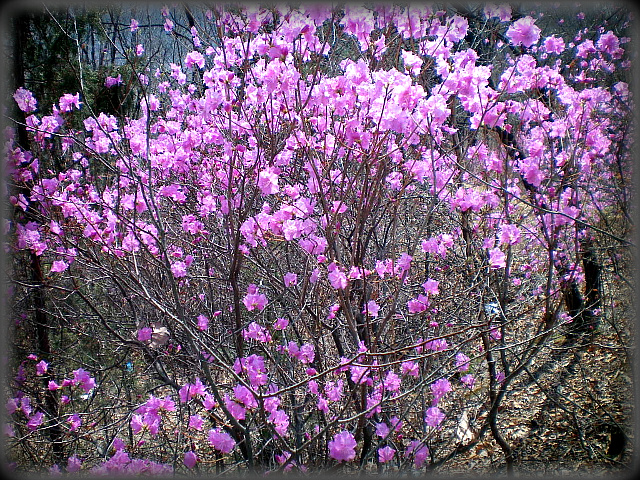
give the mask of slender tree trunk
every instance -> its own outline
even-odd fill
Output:
[[[31,280],[33,285],[32,294],[33,305],[35,313],[36,341],[38,356],[46,361],[50,360],[51,355],[50,334],[50,321],[46,308],[46,300],[44,278],[40,257],[31,251],[29,258],[29,267]],[[64,454],[60,424],[55,417],[59,415],[59,401],[55,393],[47,388],[48,382],[52,377],[50,370],[42,376],[44,391],[44,404],[46,411],[52,418],[51,426],[47,430],[52,445],[53,463],[61,464]],[[20,15],[14,20],[15,38],[13,71],[14,77],[14,90],[24,85],[26,81],[24,52],[29,40],[30,21],[26,15]],[[28,150],[30,149],[28,136],[24,124],[16,125],[18,140],[21,147]],[[38,208],[38,203],[32,201],[26,210],[25,215],[27,220],[35,220],[34,213]],[[30,199],[31,191],[25,186],[21,193]]]

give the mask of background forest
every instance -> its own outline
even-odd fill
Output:
[[[634,296],[633,77],[637,40],[632,36],[635,11],[627,4],[573,5],[569,10],[553,4],[263,4],[178,4],[6,7],[3,44],[11,66],[3,93],[5,201],[3,268],[7,277],[4,373],[3,469],[13,472],[115,474],[204,474],[331,471],[338,473],[625,473],[636,467],[633,407]]]

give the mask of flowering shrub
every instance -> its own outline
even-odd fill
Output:
[[[21,143],[15,129],[8,129],[5,148],[14,212],[6,227],[12,254],[39,257],[53,302],[72,301],[57,314],[68,329],[48,355],[20,361],[7,404],[9,435],[19,446],[33,431],[57,445],[49,466],[55,471],[106,473],[164,473],[170,471],[223,471],[230,465],[259,471],[320,468],[339,463],[365,468],[370,464],[420,469],[457,448],[451,434],[463,409],[476,409],[478,439],[490,428],[511,466],[514,454],[495,423],[500,400],[556,333],[572,336],[594,327],[593,300],[584,261],[597,232],[624,245],[625,240],[598,226],[613,211],[629,177],[627,121],[631,100],[627,84],[617,76],[626,69],[625,38],[603,30],[591,40],[546,33],[535,15],[512,20],[512,7],[487,7],[464,16],[429,7],[376,6],[220,8],[208,12],[185,33],[190,45],[180,62],[160,66],[130,91],[140,96],[139,113],[127,117],[92,111],[83,104],[83,92],[64,93],[57,105],[43,105],[23,86],[13,95],[30,143]],[[123,57],[138,66],[152,48],[141,42],[142,19],[133,19],[119,41]],[[176,37],[181,21],[165,7],[159,28]],[[79,359],[64,356],[65,347],[81,351],[69,332],[76,332],[88,346]],[[105,78],[106,88],[124,85],[120,75]],[[72,125],[73,115],[82,116],[81,129]],[[51,395],[42,403],[43,380]],[[482,24],[492,36],[478,36]],[[52,170],[54,156],[62,167]]]

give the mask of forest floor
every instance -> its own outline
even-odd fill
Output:
[[[633,304],[634,293],[629,286],[620,284],[614,290],[620,293],[612,309],[603,308],[597,332],[568,349],[561,340],[551,344],[547,357],[561,360],[549,362],[551,368],[536,381],[526,373],[519,378],[520,385],[513,385],[513,394],[506,397],[498,416],[498,423],[505,438],[515,453],[514,472],[530,476],[629,476],[639,468],[635,446],[634,387],[632,374],[635,319]],[[488,431],[483,439],[465,453],[457,456],[440,468],[439,472],[449,474],[488,473],[495,474],[506,473],[505,455]]]

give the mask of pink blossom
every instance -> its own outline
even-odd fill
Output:
[[[551,53],[559,55],[563,52],[565,48],[565,44],[563,39],[554,36],[550,36],[545,38],[543,45],[544,50],[548,53],[551,54]]]
[[[194,468],[198,460],[198,457],[196,453],[192,451],[189,451],[184,454],[184,458],[183,462],[185,466],[190,469]]]
[[[348,286],[348,281],[346,275],[335,263],[331,263],[328,267],[328,279],[334,289],[344,289]]]
[[[211,429],[208,434],[208,440],[211,445],[217,450],[223,453],[228,453],[235,447],[235,442],[229,434],[220,430],[219,427],[215,429]]]
[[[289,323],[288,319],[281,317],[279,319],[278,317],[274,323],[273,328],[277,330],[285,330]]]
[[[382,438],[386,438],[389,434],[390,433],[390,429],[388,425],[384,422],[383,422],[376,424],[376,435],[377,435]]]
[[[418,377],[419,375],[419,367],[417,363],[413,361],[404,361],[401,365],[401,370],[403,375],[410,375],[414,377]]]
[[[409,313],[413,314],[420,313],[426,310],[430,304],[428,297],[420,294],[417,298],[410,300],[407,304],[408,309]]]
[[[295,273],[287,272],[284,276],[284,281],[285,287],[289,287],[297,284],[297,276]]]
[[[80,108],[79,93],[74,94],[76,95],[64,94],[59,100],[59,104],[61,112],[68,112],[72,111],[74,106],[78,109]]]
[[[439,294],[439,282],[433,279],[429,278],[426,282],[422,284],[422,288],[423,287],[426,294],[435,295]]]
[[[31,414],[32,409],[30,403],[30,397],[26,396],[25,396],[20,399],[20,408],[25,415],[28,416]]]
[[[351,379],[354,383],[359,384],[365,384],[370,382],[372,380],[368,376],[369,371],[369,367],[356,365],[351,365],[349,369],[351,374]]]
[[[46,361],[42,360],[36,364],[36,375],[42,375],[47,372],[48,368],[48,364]]]
[[[52,263],[51,269],[50,267],[50,272],[61,272],[66,270],[69,266],[64,260],[57,260]]]
[[[298,359],[304,364],[312,363],[315,357],[314,345],[309,343],[304,343],[300,348]]]
[[[37,102],[35,98],[32,93],[28,90],[24,89],[23,87],[19,87],[14,94],[13,97],[16,102],[18,106],[23,112],[28,113],[35,111],[37,107]]]
[[[210,394],[208,393],[204,395],[203,406],[205,410],[209,411],[217,405],[216,401],[215,403],[215,398]]]
[[[197,326],[199,330],[204,331],[208,329],[209,319],[205,316],[201,314],[197,318]]]
[[[389,446],[384,446],[386,447],[379,448],[378,451],[378,455],[380,463],[385,463],[392,460],[394,455],[396,451],[392,448]]]
[[[248,287],[247,294],[243,299],[243,302],[248,311],[252,311],[256,309],[256,308],[261,311],[265,308],[268,302],[267,297],[263,294],[258,293],[257,285],[252,284]]]
[[[272,338],[270,334],[266,328],[260,325],[255,322],[251,322],[246,329],[242,331],[243,338],[256,340],[260,342],[265,343],[271,342]]]
[[[43,422],[44,415],[43,412],[38,412],[29,418],[29,419],[27,423],[27,426],[31,432],[37,429]]]
[[[429,451],[426,445],[423,445],[419,440],[413,440],[409,445],[405,453],[405,457],[409,457],[413,454],[414,462],[416,468],[421,468],[429,454]]]
[[[367,304],[365,308],[362,313],[372,317],[377,317],[379,312],[380,307],[374,300],[370,300]]]
[[[268,421],[274,425],[274,429],[280,436],[284,437],[288,437],[287,429],[289,425],[289,418],[287,414],[282,410],[276,410],[272,412],[268,418]]]
[[[141,44],[137,44],[136,47],[136,56],[140,57],[141,56],[143,55],[145,50],[143,45]]]
[[[75,385],[80,384],[82,389],[87,393],[95,386],[95,379],[91,377],[88,372],[81,368],[80,368],[72,372],[74,377],[71,384]]]
[[[169,33],[173,30],[174,26],[174,22],[171,19],[167,18],[165,19],[164,28],[165,32]]]
[[[119,75],[116,77],[106,77],[104,85],[108,88],[110,88],[116,85],[122,84],[122,79],[121,74],[117,74]]]
[[[66,469],[68,473],[73,473],[78,472],[81,468],[82,462],[79,458],[74,455],[74,456],[69,457],[67,463],[67,467]]]
[[[436,352],[442,352],[448,348],[449,348],[449,344],[447,342],[444,338],[437,338],[434,340],[430,340],[424,344],[424,348]]]
[[[191,415],[189,419],[188,429],[194,429],[200,431],[202,430],[204,422],[204,419],[199,415]]]
[[[146,342],[151,340],[152,334],[152,329],[149,327],[145,327],[137,331],[137,337],[138,341],[142,342]]]
[[[346,461],[350,461],[354,459],[356,454],[355,452],[355,448],[357,444],[352,434],[347,431],[342,431],[334,436],[333,440],[328,443],[330,454],[330,456],[339,462]]]
[[[266,195],[274,194],[279,192],[278,179],[278,174],[271,168],[267,168],[269,169],[264,170],[259,173],[258,182],[258,186],[263,194]]]
[[[610,55],[616,53],[619,48],[619,38],[611,31],[609,31],[604,34],[602,34],[596,43],[596,47],[601,51]]]
[[[258,404],[256,399],[252,392],[245,386],[238,384],[233,389],[235,398],[240,402],[247,408],[257,408]]]
[[[498,269],[506,267],[506,257],[504,253],[498,247],[489,250],[489,261],[491,269]]]
[[[400,275],[405,272],[409,270],[411,265],[412,257],[406,253],[402,253],[400,257],[396,262],[397,269],[395,273],[397,274],[395,275]]]
[[[386,390],[391,391],[398,391],[400,388],[401,379],[394,371],[388,371],[383,383]]]
[[[195,64],[198,68],[203,69],[205,65],[205,60],[202,54],[196,51],[191,51],[193,52],[188,53],[185,59],[185,63],[188,68],[192,68]]]
[[[322,411],[323,413],[327,414],[329,410],[328,403],[327,399],[321,396],[320,396],[318,400],[317,406],[318,410]]]
[[[416,76],[420,74],[421,66],[422,68],[423,61],[420,57],[406,50],[402,50],[401,54],[405,68],[410,74]]]
[[[139,22],[135,19],[132,18],[131,21],[130,26],[130,30],[132,33],[137,31],[139,27]]]
[[[329,400],[336,402],[340,401],[342,395],[343,385],[343,381],[344,380],[340,379],[336,382],[328,382],[325,385],[325,392]]]
[[[503,224],[500,229],[500,243],[505,244],[514,245],[520,242],[521,238],[519,229],[516,225],[510,224]]]
[[[186,276],[187,274],[187,265],[182,261],[177,261],[171,265],[171,269],[172,273],[175,278],[182,278]]]
[[[74,431],[78,429],[78,427],[82,424],[82,420],[81,419],[77,413],[72,414],[74,415],[70,415],[67,419],[67,421],[70,425],[70,431]]]
[[[446,379],[442,378],[431,384],[430,389],[434,397],[433,404],[434,406],[438,404],[440,399],[447,393],[451,391],[452,389],[450,382]]]
[[[125,444],[123,440],[118,437],[116,437],[113,441],[112,445],[115,450],[118,451],[124,450],[125,446]]]
[[[505,35],[509,38],[511,44],[516,46],[521,45],[528,48],[537,43],[540,37],[541,29],[535,25],[535,20],[531,17],[527,16],[516,21],[510,26]]]
[[[456,363],[456,368],[457,368],[459,372],[467,371],[469,369],[470,365],[470,358],[463,353],[462,352],[458,352],[455,357]]]
[[[425,417],[425,421],[427,425],[434,428],[439,426],[445,418],[445,416],[437,406],[433,406],[427,409]]]
[[[468,374],[460,378],[461,381],[467,388],[472,389],[475,383],[475,379],[472,374]]]

